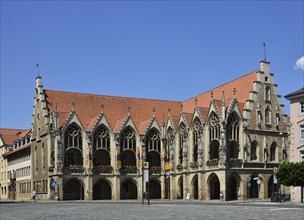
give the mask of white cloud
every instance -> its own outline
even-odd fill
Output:
[[[303,56],[297,60],[294,66],[295,70],[296,69],[304,70],[304,56]]]

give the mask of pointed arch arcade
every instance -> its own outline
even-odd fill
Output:
[[[131,167],[129,166],[136,167],[136,134],[134,129],[130,126],[128,126],[122,131],[120,141],[120,150],[121,154],[122,168]]]

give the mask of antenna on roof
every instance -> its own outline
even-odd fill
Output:
[[[40,77],[39,68],[39,63],[36,64],[36,65],[38,73],[38,77]]]
[[[266,44],[267,43],[263,42],[264,52],[264,61],[266,61]]]

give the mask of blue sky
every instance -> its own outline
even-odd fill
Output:
[[[302,1],[186,1],[5,1],[1,0],[1,89],[0,128],[31,128],[35,88],[35,78],[37,74],[36,63],[39,63],[44,89],[133,97],[137,97],[183,101],[259,68],[259,62],[264,58],[263,41],[267,46],[267,58],[271,63],[271,70],[275,75],[275,81],[278,85],[278,91],[285,106],[285,113],[289,115],[289,102],[282,97],[304,86],[303,70],[296,68],[296,61],[304,55],[303,34],[304,5]]]

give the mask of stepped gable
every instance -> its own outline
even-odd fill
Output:
[[[181,102],[161,100],[157,100],[136,98],[120,97],[100,95],[58,91],[50,90],[45,90],[46,100],[49,109],[51,102],[54,106],[57,102],[59,117],[59,126],[61,128],[72,109],[72,102],[75,102],[75,111],[85,129],[87,130],[92,127],[92,120],[100,115],[100,105],[104,104],[104,113],[106,118],[112,129],[116,128],[115,122],[126,118],[128,114],[128,109],[130,106],[130,115],[136,127],[138,127],[141,121],[145,121],[151,118],[151,112],[154,107],[155,109],[155,116],[158,121],[162,121],[162,115],[166,115],[169,107],[172,115],[179,115],[179,107]]]
[[[28,133],[31,129],[26,130],[24,129],[12,129],[0,128],[0,135],[3,140],[5,144],[10,145],[12,145],[14,142],[15,141],[24,136],[26,135],[21,136],[23,135],[21,134]]]
[[[241,103],[246,103],[246,100],[249,99],[249,94],[253,89],[253,82],[257,80],[257,78],[258,70],[257,70],[240,77],[215,88],[196,96],[197,100],[197,106],[200,107],[209,108],[210,101],[211,97],[210,93],[213,91],[213,98],[216,100],[221,100],[222,95],[222,91],[224,91],[225,95],[225,100],[231,99],[233,96],[233,89],[236,88],[236,97],[238,102]],[[195,97],[190,99],[183,102],[183,103],[184,109],[183,107],[184,112],[192,112],[195,105]],[[226,101],[226,106],[230,103]]]

